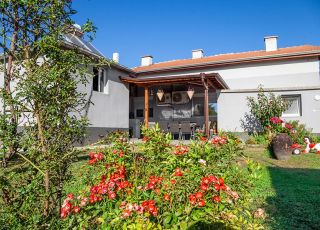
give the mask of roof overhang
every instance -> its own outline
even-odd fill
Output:
[[[182,84],[199,85],[203,86],[203,80],[207,80],[208,84],[208,86],[214,89],[229,89],[228,85],[227,85],[218,73],[212,73],[208,74],[200,73],[201,74],[185,75],[166,76],[164,77],[150,77],[138,78],[130,76],[126,77],[121,77],[120,75],[120,80],[125,83],[129,83],[138,85],[139,86],[151,86],[155,85],[176,84]]]
[[[320,53],[320,50],[310,51],[280,54],[276,54],[260,56],[233,59],[214,61],[196,63],[181,65],[177,65],[165,67],[153,68],[140,70],[135,68],[136,75],[140,76],[144,76],[150,74],[169,72],[185,70],[204,69],[215,67],[219,67],[224,66],[233,65],[262,62],[275,61],[284,60],[299,59],[313,57],[320,57]]]

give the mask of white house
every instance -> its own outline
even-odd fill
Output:
[[[89,79],[89,85],[79,85],[79,90],[86,92],[87,96],[93,103],[85,112],[89,119],[88,140],[92,142],[103,136],[111,130],[130,130],[133,136],[138,137],[141,123],[151,124],[158,122],[162,130],[169,130],[178,138],[181,134],[187,139],[196,128],[205,129],[207,133],[220,129],[235,132],[242,132],[251,131],[247,124],[249,111],[246,98],[257,94],[257,90],[260,85],[266,90],[282,96],[292,102],[291,106],[283,115],[284,120],[299,120],[315,133],[320,133],[320,46],[304,45],[292,47],[277,48],[277,36],[269,36],[264,38],[265,46],[264,50],[206,56],[201,49],[193,50],[190,59],[185,59],[154,63],[151,55],[142,57],[141,66],[131,69],[119,64],[119,54],[114,52],[112,66],[102,66],[98,69],[91,69],[95,76]],[[92,55],[103,56],[98,50],[89,43],[83,40],[80,33],[66,35],[66,43],[75,46]],[[3,86],[3,76],[0,81]]]
[[[246,100],[247,96],[255,96],[260,85],[266,90],[282,96],[292,102],[291,106],[283,115],[284,120],[299,120],[315,133],[320,133],[320,46],[305,45],[278,49],[276,36],[265,37],[265,49],[263,50],[238,53],[222,54],[211,56],[205,56],[203,50],[193,50],[191,59],[186,59],[155,63],[152,56],[142,57],[141,66],[134,68],[135,74],[122,80],[133,85],[132,87],[130,113],[132,119],[143,119],[146,101],[143,88],[149,91],[148,105],[149,109],[149,122],[159,122],[165,130],[167,125],[176,127],[175,123],[179,123],[180,129],[184,126],[187,134],[187,127],[184,123],[190,123],[202,128],[206,123],[214,124],[214,128],[235,132],[244,132],[251,128],[247,126],[249,111]],[[156,95],[158,91],[167,94],[168,103],[160,103]],[[191,100],[187,98],[183,102],[183,94],[191,89],[195,92]],[[208,102],[205,101],[206,90],[202,83],[209,84]],[[185,80],[191,76],[198,76],[198,80]],[[178,102],[173,101],[173,96],[179,94]],[[201,81],[201,75],[208,78],[208,82]],[[183,80],[170,83],[169,79],[179,79]],[[209,110],[205,111],[204,104],[208,104]],[[210,118],[205,118],[207,113]]]

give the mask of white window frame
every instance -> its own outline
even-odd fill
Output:
[[[103,68],[99,68],[98,71],[98,91],[94,90],[96,92],[106,94],[108,95],[109,93],[109,80],[107,70]],[[102,79],[102,85],[101,82],[101,77]]]
[[[301,117],[302,115],[302,111],[301,98],[301,94],[291,94],[293,95],[287,94],[289,95],[282,95],[280,96],[284,99],[289,98],[293,98],[298,100],[298,111],[299,109],[298,113],[293,113],[289,114],[284,112],[282,113],[282,117]]]

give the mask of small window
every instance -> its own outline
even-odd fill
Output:
[[[107,71],[104,69],[97,69],[96,67],[93,71],[94,75],[93,80],[93,91],[95,91],[104,93],[108,93],[108,80]]]
[[[302,115],[301,102],[301,95],[282,95],[282,97],[284,100],[289,102],[289,108],[285,111],[283,112],[282,116],[285,117],[295,117],[300,116]]]

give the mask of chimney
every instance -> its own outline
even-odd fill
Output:
[[[83,37],[83,33],[80,25],[78,24],[73,24],[73,32],[77,37],[82,38]]]
[[[266,36],[265,38],[264,36],[265,45],[265,49],[267,52],[270,51],[276,51],[278,49],[277,46],[277,42],[278,36]]]
[[[148,66],[153,64],[153,57],[150,55],[145,55],[147,56],[143,56],[141,59],[141,66]]]
[[[116,52],[114,53],[113,54],[112,59],[115,63],[119,63],[119,54],[120,53]]]
[[[192,50],[192,59],[203,58],[204,54],[203,50],[201,49],[195,49],[197,50]]]

